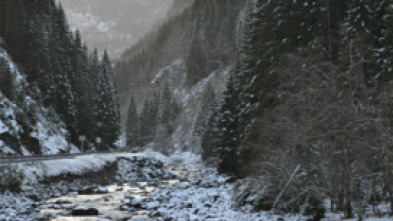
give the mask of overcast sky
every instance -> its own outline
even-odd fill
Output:
[[[118,58],[125,49],[129,48],[147,33],[154,25],[163,20],[172,4],[172,0],[59,0],[63,6],[66,12],[70,25],[73,30],[78,29],[81,31],[82,37],[91,50],[96,46],[101,53],[106,47],[112,59]]]

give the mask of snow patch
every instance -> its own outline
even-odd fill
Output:
[[[173,74],[175,71],[174,70],[181,68],[184,64],[184,60],[180,58],[178,58],[169,65],[159,70],[152,81],[151,84],[156,84],[160,82],[167,74],[169,78],[170,77],[169,75],[173,75]]]

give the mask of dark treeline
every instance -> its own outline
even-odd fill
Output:
[[[251,202],[256,210],[291,211],[301,211],[306,202],[312,201],[315,207],[323,206],[322,201],[327,198],[331,200],[331,209],[345,212],[347,218],[357,214],[360,220],[364,216],[366,205],[373,205],[374,213],[378,214],[377,204],[389,201],[393,211],[393,169],[391,161],[392,153],[392,90],[393,52],[391,44],[393,39],[392,18],[393,2],[386,0],[379,1],[365,0],[338,1],[326,0],[297,1],[279,0],[249,0],[245,6],[245,21],[242,41],[235,69],[230,78],[219,113],[211,119],[208,136],[203,145],[205,159],[217,162],[218,171],[240,177],[250,177],[249,187],[237,189],[237,202],[241,205],[246,202]]]
[[[163,142],[174,130],[174,120],[178,113],[179,109],[178,105],[171,95],[168,84],[166,84],[162,92],[163,93],[155,93],[151,98],[144,101],[141,111],[139,113],[133,97],[130,103],[127,122],[127,139],[129,147],[143,146],[153,141]]]
[[[0,0],[0,36],[4,41],[3,45],[11,56],[13,60],[26,75],[28,83],[34,87],[39,88],[39,92],[32,95],[46,107],[53,108],[65,124],[69,132],[72,143],[79,144],[78,137],[84,135],[89,143],[95,143],[97,137],[101,138],[102,142],[98,148],[110,148],[119,135],[119,114],[116,90],[112,74],[112,66],[106,52],[102,58],[98,57],[96,49],[93,54],[89,54],[87,48],[82,43],[79,32],[73,34],[68,27],[67,20],[61,5],[57,6],[53,0]],[[7,89],[2,87],[2,91]]]

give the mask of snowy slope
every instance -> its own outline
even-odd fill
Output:
[[[211,73],[205,78],[190,88],[186,86],[187,72],[185,62],[183,58],[178,58],[169,65],[162,68],[156,73],[151,83],[152,87],[158,86],[162,87],[167,82],[172,91],[172,97],[180,104],[181,110],[176,120],[174,134],[173,132],[171,142],[169,145],[178,150],[185,149],[198,153],[201,149],[201,137],[194,134],[194,129],[197,122],[197,117],[202,105],[203,95],[209,84],[213,86],[217,102],[219,102],[226,86],[226,81],[232,68],[232,65],[218,69]]]
[[[67,142],[67,132],[63,123],[59,119],[54,112],[43,107],[33,96],[37,96],[40,91],[29,86],[23,74],[18,69],[10,57],[4,49],[0,48],[0,59],[6,62],[13,75],[15,84],[15,95],[13,99],[8,98],[0,91],[0,156],[9,155],[33,155],[38,154],[49,155],[67,151],[77,152],[76,147]]]

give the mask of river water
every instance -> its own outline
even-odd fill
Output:
[[[154,204],[153,199],[150,198],[150,194],[154,191],[160,189],[169,189],[187,186],[190,186],[190,182],[188,182],[188,178],[194,179],[201,179],[204,175],[200,171],[193,169],[197,165],[188,165],[190,166],[174,167],[168,167],[167,169],[178,177],[184,177],[181,179],[170,179],[152,183],[146,182],[140,182],[118,183],[103,187],[98,188],[103,189],[108,193],[95,193],[87,195],[79,194],[76,192],[70,192],[66,195],[58,198],[53,198],[48,200],[39,207],[39,214],[43,215],[51,214],[51,220],[58,221],[84,221],[125,220],[137,217],[140,218],[145,218],[147,221],[154,220],[149,214],[159,206],[150,209],[149,204]],[[73,209],[81,207],[86,209],[91,208],[96,208],[99,212],[99,216],[71,216]],[[142,205],[133,211],[125,211],[121,207],[128,202],[132,202],[139,201],[143,202]]]

